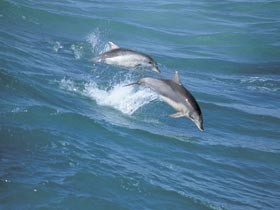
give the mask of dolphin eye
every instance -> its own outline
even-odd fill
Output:
[[[194,117],[192,113],[189,115],[189,118],[192,120],[194,120]]]

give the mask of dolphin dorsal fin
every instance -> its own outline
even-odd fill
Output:
[[[110,50],[121,48],[119,46],[114,43],[110,41],[108,43]]]
[[[181,84],[178,71],[175,71],[175,75],[174,76],[173,81],[179,85],[181,85]]]

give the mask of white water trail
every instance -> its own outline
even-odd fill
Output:
[[[87,84],[83,93],[91,98],[95,100],[98,105],[107,106],[108,106],[120,111],[125,114],[131,115],[137,110],[141,107],[156,99],[157,95],[149,90],[150,89],[140,89],[136,91],[133,87],[127,86],[129,87],[124,87],[124,85],[128,83],[122,83],[115,85],[112,89],[108,90],[103,90],[98,88],[97,85],[93,83],[88,83],[90,84]]]
[[[141,107],[145,105],[158,98],[157,94],[146,88],[137,89],[132,86],[124,86],[133,81],[128,81],[122,82],[118,84],[113,85],[113,87],[109,89],[105,89],[99,88],[97,84],[93,82],[88,82],[90,83],[85,84],[84,88],[78,88],[73,81],[64,79],[60,83],[60,87],[69,91],[78,93],[88,97],[96,101],[97,105],[111,107],[127,115],[131,115],[137,111]]]

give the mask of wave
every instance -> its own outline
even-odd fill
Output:
[[[280,79],[275,78],[271,78],[258,76],[254,76],[252,77],[241,79],[241,84],[245,84],[249,90],[264,92],[276,92],[280,91]]]

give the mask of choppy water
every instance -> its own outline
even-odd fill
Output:
[[[271,0],[183,1],[86,1],[0,0],[0,7],[0,173],[0,209],[188,209],[279,209],[280,203],[280,54],[280,2]],[[175,70],[179,70],[183,84],[194,94],[203,111],[205,132],[200,132],[189,119],[174,119],[167,117],[175,111],[159,100],[155,94],[147,89],[122,86],[144,76],[172,78]],[[108,41],[112,41],[121,46],[147,53],[157,60],[162,71],[161,75],[139,69],[129,70],[102,64],[93,64],[87,60],[106,50]]]

